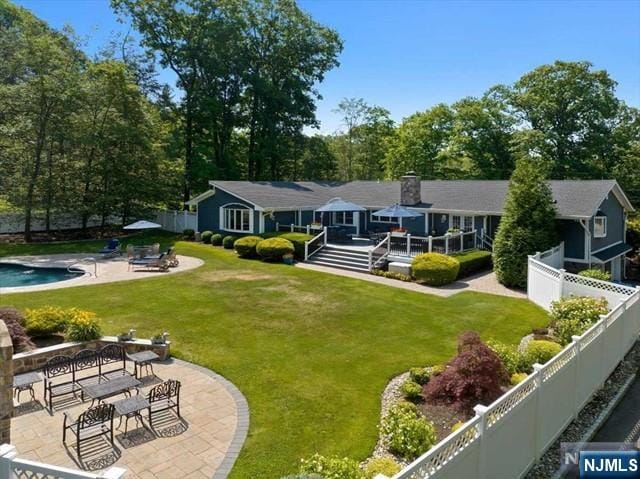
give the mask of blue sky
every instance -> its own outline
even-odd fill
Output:
[[[345,42],[340,67],[328,73],[324,82],[318,87],[324,98],[317,104],[322,133],[331,133],[340,128],[339,118],[332,111],[343,97],[363,97],[367,102],[388,108],[396,121],[440,102],[450,103],[466,96],[477,96],[495,84],[512,82],[536,66],[556,60],[589,60],[598,68],[605,68],[618,83],[617,95],[631,105],[640,106],[640,0],[604,1],[471,1],[301,0],[300,5],[318,21],[337,30]],[[68,22],[83,37],[88,37],[87,50],[90,54],[114,32],[128,28],[117,22],[107,0],[15,0],[58,29]],[[163,73],[163,80],[172,81],[171,76]]]

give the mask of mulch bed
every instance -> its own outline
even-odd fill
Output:
[[[453,407],[445,405],[436,405],[425,402],[417,404],[418,409],[428,420],[432,422],[436,430],[438,442],[452,433],[451,428],[458,422],[464,422],[468,420],[469,416],[457,411]]]

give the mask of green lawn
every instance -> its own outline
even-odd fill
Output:
[[[318,452],[364,459],[371,451],[376,439],[381,393],[389,378],[413,366],[444,362],[454,353],[457,334],[470,328],[489,338],[515,343],[521,336],[546,323],[546,314],[528,301],[474,293],[462,293],[446,299],[288,266],[238,259],[232,252],[209,246],[179,242],[178,253],[204,258],[206,265],[190,272],[140,281],[3,296],[0,302],[22,308],[48,305],[75,306],[96,311],[102,319],[104,333],[114,333],[134,327],[142,338],[163,330],[170,331],[174,355],[210,368],[230,379],[246,396],[250,406],[251,422],[249,436],[231,478],[277,478],[297,470],[299,458]],[[2,254],[18,254],[13,247],[3,247]],[[40,250],[53,252],[53,247]]]

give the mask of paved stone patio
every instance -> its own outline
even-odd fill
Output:
[[[200,258],[178,255],[179,266],[170,268],[166,271],[160,271],[152,269],[130,269],[128,263],[126,255],[109,258],[104,258],[97,254],[64,254],[0,257],[1,263],[10,263],[27,265],[37,267],[45,267],[66,268],[72,265],[85,271],[84,275],[68,280],[45,284],[20,287],[0,287],[0,294],[28,292],[107,283],[111,282],[141,279],[182,272],[196,268],[204,264]],[[78,262],[87,258],[95,259],[95,266],[90,261],[79,265]]]
[[[79,398],[66,405],[59,402],[53,415],[44,409],[42,381],[35,386],[36,402],[31,401],[26,391],[21,394],[21,404],[16,408],[11,430],[11,441],[17,448],[19,457],[61,466],[98,471],[114,466],[126,468],[128,479],[214,478],[219,479],[227,476],[246,437],[249,423],[247,403],[241,393],[224,378],[208,370],[183,361],[173,359],[162,363],[153,363],[157,378],[149,377],[144,380],[139,393],[146,395],[149,389],[163,379],[177,379],[181,382],[180,403],[181,418],[172,412],[154,416],[154,429],[150,431],[146,410],[143,414],[145,428],[130,419],[128,435],[124,436],[124,420],[120,429],[114,430],[114,448],[106,438],[94,442],[78,458],[75,451],[74,435],[67,433],[67,448],[62,444],[63,411],[75,418],[90,406],[90,401],[80,402]],[[122,398],[117,396],[107,401],[112,402]],[[118,426],[119,419],[115,418],[114,428]]]

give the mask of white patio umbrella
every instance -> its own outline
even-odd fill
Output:
[[[373,216],[398,218],[400,226],[402,227],[402,218],[410,218],[422,216],[422,214],[411,210],[404,207],[398,204],[394,205],[372,213]]]
[[[149,229],[160,228],[163,226],[162,225],[152,222],[145,220],[140,220],[124,227],[123,229],[126,230],[140,230]]]

